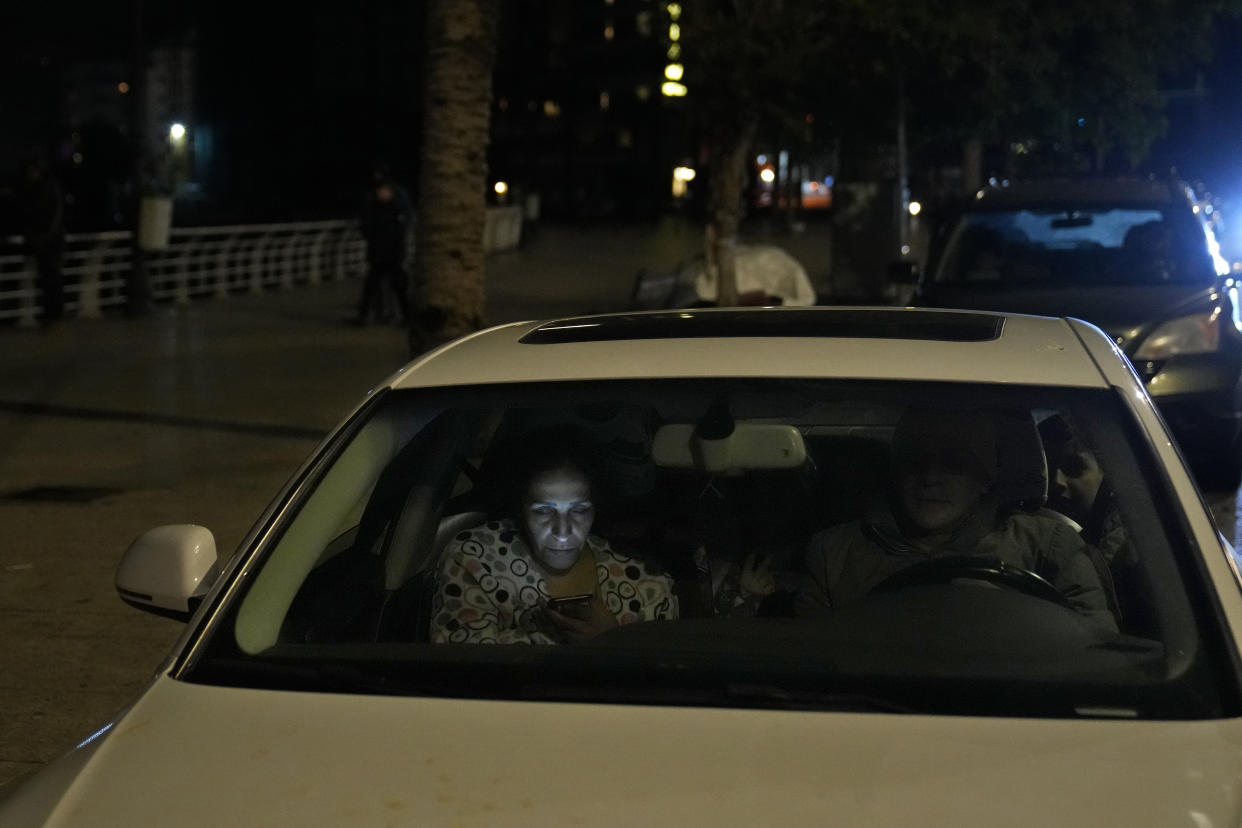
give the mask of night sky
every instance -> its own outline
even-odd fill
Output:
[[[146,39],[150,46],[191,37],[197,51],[197,117],[208,152],[200,161],[199,176],[215,201],[198,207],[202,219],[263,220],[336,216],[352,211],[363,177],[376,157],[386,158],[403,180],[413,180],[418,141],[420,64],[422,57],[422,3],[389,0],[356,5],[320,0],[280,5],[289,11],[276,11],[268,4],[233,0],[152,2],[143,3]],[[133,2],[105,4],[50,3],[0,11],[0,79],[0,170],[9,175],[32,144],[56,147],[66,131],[55,104],[61,69],[81,59],[130,63],[134,33]],[[1169,103],[1169,134],[1154,147],[1147,166],[1152,170],[1175,166],[1186,176],[1202,179],[1221,196],[1242,195],[1242,98],[1236,80],[1242,76],[1242,24],[1230,20],[1218,26],[1216,58],[1202,71],[1208,95]],[[1194,85],[1193,74],[1170,84]]]

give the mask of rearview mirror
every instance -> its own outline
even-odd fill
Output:
[[[653,441],[652,454],[655,463],[661,467],[696,469],[713,473],[720,473],[753,470],[798,468],[806,461],[806,448],[801,434],[793,425],[736,423],[727,435],[717,439],[706,438],[697,433],[695,424],[668,424],[659,428]]]
[[[126,551],[117,570],[115,584],[121,599],[140,609],[181,620],[188,620],[218,576],[220,571],[214,536],[206,528],[189,523],[154,528],[139,536]]]

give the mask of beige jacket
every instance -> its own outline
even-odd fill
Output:
[[[798,598],[797,610],[800,615],[814,615],[863,598],[876,586],[898,571],[930,558],[955,555],[974,555],[992,558],[1042,576],[1063,594],[1077,610],[1103,627],[1116,630],[1116,621],[1108,609],[1106,596],[1083,540],[1068,524],[1049,516],[1020,513],[1011,514],[995,522],[989,531],[988,522],[976,517],[963,526],[950,542],[928,553],[913,546],[902,538],[890,510],[878,509],[865,520],[839,525],[813,535],[808,552],[807,570]]]

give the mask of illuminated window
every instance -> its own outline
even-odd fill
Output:
[[[124,94],[128,93],[130,89],[129,83],[121,81],[123,82],[118,83],[117,88],[119,93]]]
[[[543,108],[544,115],[548,117],[558,117],[561,113],[561,109],[558,103],[554,101],[549,100],[544,102]]]
[[[643,37],[650,37],[652,34],[652,13],[648,11],[638,13],[635,20],[637,33]]]
[[[607,24],[604,29],[604,39],[610,41],[614,39],[615,35],[615,27],[611,24]]]
[[[610,93],[606,91],[602,91],[599,95],[599,106],[601,110],[607,111],[610,107]]]
[[[670,24],[668,32],[669,40],[674,41],[678,41],[680,38],[680,26],[675,23]]]
[[[662,84],[661,91],[664,96],[671,97],[682,97],[686,95],[688,90],[683,84],[669,81]]]
[[[672,61],[679,60],[681,55],[681,46],[677,43],[672,43],[667,50],[667,58]]]
[[[683,77],[684,67],[679,63],[672,63],[667,65],[666,66],[664,72],[666,79],[673,81],[681,81]]]
[[[669,3],[666,9],[671,20],[675,21],[679,19],[682,11],[681,5],[678,3]]]

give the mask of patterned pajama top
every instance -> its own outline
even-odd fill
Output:
[[[502,643],[559,644],[536,624],[540,604],[550,598],[546,583],[533,560],[527,544],[512,520],[493,521],[459,534],[449,545],[438,578],[432,619],[432,640],[437,643]],[[620,625],[646,620],[677,619],[678,607],[671,578],[645,566],[643,562],[615,551],[604,539],[592,535],[587,538],[583,553],[595,556],[599,592]]]

